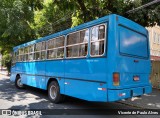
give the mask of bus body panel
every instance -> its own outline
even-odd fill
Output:
[[[91,81],[87,81],[72,79],[65,79],[65,95],[67,95],[81,99],[87,100],[90,101],[101,101],[106,102],[107,100],[107,92],[106,83],[103,83]]]
[[[83,99],[90,101],[107,101],[107,79],[107,62],[106,58],[100,58],[94,57],[96,58],[88,59],[69,59],[65,60],[65,94],[71,96],[78,98]],[[99,66],[100,65],[102,66]]]
[[[65,64],[64,60],[48,60],[46,63],[46,76],[51,77],[49,78],[54,78],[58,77],[63,78],[64,76],[64,71],[65,73],[64,66],[64,62]]]
[[[21,76],[22,79],[23,77],[22,82],[23,84],[38,88],[46,90],[46,85],[45,80],[46,82],[45,76],[31,75],[23,74],[19,75]]]
[[[108,69],[107,64],[107,59],[102,57],[103,58],[98,58],[82,59],[76,59],[72,60],[72,59],[65,60],[65,78],[78,79],[86,80],[90,81],[91,79],[91,81],[106,82],[107,77],[106,76],[107,73],[106,73]]]

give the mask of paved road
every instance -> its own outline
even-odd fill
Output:
[[[30,87],[25,88],[27,89],[20,90],[15,88],[14,83],[10,82],[9,77],[2,75],[0,75],[0,109],[19,109],[23,110],[28,109],[48,109],[52,110],[59,109],[68,109],[72,110],[76,109],[80,109],[85,112],[87,112],[86,108],[87,109],[95,108],[98,109],[136,109],[136,107],[135,107],[117,102],[109,103],[105,103],[89,102],[73,98],[69,97],[67,97],[67,99],[64,103],[58,104],[51,103],[48,99],[47,94],[47,92],[42,90],[37,89]],[[83,117],[92,118],[105,118],[110,117],[117,118],[121,117],[126,118],[124,117],[128,118],[128,115],[112,115],[108,116],[104,115],[93,115],[93,113],[90,114],[92,115],[57,115],[39,116],[36,117],[46,117],[48,118],[53,117],[59,118],[61,117],[70,118],[79,118]],[[149,118],[152,116],[141,115],[137,115],[131,116],[130,114],[130,117],[137,118],[137,117],[142,118]],[[154,117],[160,117],[155,115]],[[30,117],[28,116],[23,116],[24,117]],[[23,117],[21,116],[19,116],[19,117]]]

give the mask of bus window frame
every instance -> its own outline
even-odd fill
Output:
[[[58,60],[65,59],[65,49],[66,47],[65,42],[66,40],[65,35],[60,35],[62,36],[55,37],[50,39],[46,41],[46,56],[45,60]],[[51,40],[57,40],[55,39],[59,38],[62,37],[64,38],[64,46],[54,48],[48,49],[48,42]],[[63,49],[63,58],[53,58],[49,59],[48,56],[48,51],[51,50],[56,50],[57,49]]]
[[[45,48],[44,50],[41,49],[41,56],[43,51],[44,52],[45,52],[45,56],[43,60],[40,55],[40,60],[35,60],[38,61],[45,61],[46,59],[47,52],[46,54],[47,51],[46,42],[47,41],[42,41],[41,44],[42,42],[42,46],[44,42]]]
[[[23,48],[20,48],[17,50],[18,54],[18,61],[16,62],[24,62],[24,49],[26,47],[21,47]],[[20,60],[19,60],[19,56],[22,56],[23,56],[23,60]],[[21,54],[20,54],[19,50],[20,52],[21,49],[23,49],[23,53]],[[21,59],[21,57],[20,58]]]
[[[41,46],[42,48],[42,42],[38,42],[34,44],[34,52],[33,61],[40,61],[41,60],[41,48],[40,49],[40,50],[36,51],[35,52],[36,46],[36,45],[41,43]],[[35,59],[35,55],[36,53],[40,53],[40,59]]]
[[[29,59],[29,46],[25,46],[27,47],[24,47],[24,52],[25,58],[24,62],[28,62],[29,60],[30,59],[26,60],[26,56],[27,54]],[[25,48],[28,48],[28,53],[25,53]]]
[[[87,57],[89,53],[88,52],[89,43],[90,37],[90,29],[89,28],[85,28],[85,29],[78,30],[70,33],[66,35],[66,44],[65,48],[66,50],[66,54],[65,55],[66,59],[73,59],[82,58],[86,58]],[[89,35],[88,40],[88,41],[84,43],[82,43],[72,44],[67,46],[67,38],[69,34],[71,34],[85,30],[87,31],[87,29],[89,33],[88,37]],[[87,44],[87,52],[86,56],[70,57],[67,57],[67,47],[70,47],[78,45],[82,45],[83,44]]]
[[[34,56],[35,46],[35,42],[34,44],[27,46],[29,47],[28,60],[27,62],[33,62],[34,60]],[[31,60],[29,59],[29,55],[32,54],[33,54],[33,59]],[[30,47],[34,46],[32,47],[34,47],[33,50],[33,52],[30,52]]]
[[[106,42],[107,38],[106,40],[107,35],[108,23],[103,23],[101,24],[97,24],[99,25],[92,26],[90,30],[91,30],[90,33],[90,48],[89,53],[90,51],[90,57],[101,57],[105,56],[106,52],[106,46],[107,46],[106,44],[107,40]],[[105,26],[105,35],[104,40],[93,41],[91,40],[92,38],[92,29],[95,27],[100,26],[103,25]],[[104,41],[104,51],[102,55],[91,55],[91,43],[98,42],[102,42],[100,41]]]

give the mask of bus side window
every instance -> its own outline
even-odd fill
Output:
[[[57,50],[55,50],[56,54],[56,58],[64,58],[64,44],[65,38],[63,37],[59,37],[57,38],[56,38],[55,42],[55,46],[53,47]]]
[[[34,59],[35,60],[40,60],[41,56],[41,52],[42,42],[35,44]]]
[[[79,56],[86,56],[87,54],[88,45],[89,35],[89,30],[82,30],[84,31],[80,31],[80,41],[81,39],[80,43],[84,43],[80,45],[79,54]]]
[[[28,56],[30,62],[31,60],[32,62],[34,55],[34,45],[30,45],[32,46],[29,46],[29,58]]]
[[[87,29],[79,31],[69,34],[67,37],[67,44],[66,48],[67,52],[67,57],[85,57],[87,54],[88,45],[89,35],[89,30]]]
[[[48,46],[47,53],[47,59],[60,59],[64,57],[64,43],[65,39],[64,36],[60,36],[62,37],[59,37],[52,39],[47,42],[47,48]]]
[[[24,61],[24,48],[20,48],[22,49],[19,49],[19,61],[22,62]]]
[[[16,57],[16,62],[19,62],[19,50],[17,50]]]
[[[29,49],[30,48],[26,47],[25,46],[24,51],[25,54],[24,61],[28,61],[28,57]]]
[[[46,56],[46,42],[42,42],[41,53],[41,60],[45,60]]]
[[[91,56],[100,56],[104,54],[104,47],[105,33],[105,25],[101,25],[97,26],[94,26],[91,31],[91,48],[90,53],[91,51]]]

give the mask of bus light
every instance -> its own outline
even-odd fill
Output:
[[[113,75],[113,85],[115,86],[119,86],[119,85],[120,81],[119,83],[120,79],[119,76],[120,78],[120,76],[118,72],[114,72]]]

